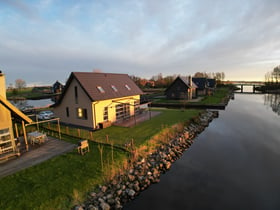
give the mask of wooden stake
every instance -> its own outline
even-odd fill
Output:
[[[22,126],[24,138],[26,146],[26,151],[28,151],[29,150],[27,137],[26,134],[26,130],[24,121],[22,121]]]

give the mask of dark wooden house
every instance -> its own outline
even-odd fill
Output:
[[[64,87],[64,85],[63,85],[58,81],[57,81],[53,84],[52,89],[52,93],[61,93]]]
[[[165,91],[165,94],[167,99],[190,100],[195,97],[196,97],[196,88],[197,88],[196,84],[193,83],[191,77],[182,77],[178,76],[173,82]]]

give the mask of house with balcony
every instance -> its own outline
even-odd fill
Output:
[[[57,102],[53,106],[55,115],[60,118],[60,121],[67,124],[89,128],[94,130],[104,128],[110,126],[112,123],[127,119],[135,115],[139,112],[140,102],[140,95],[144,93],[142,91],[127,74],[104,73],[86,72],[72,72],[69,77],[64,88],[61,96]]]

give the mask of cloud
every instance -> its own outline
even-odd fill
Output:
[[[280,18],[278,10],[280,4],[279,0],[250,0],[246,1],[202,0],[175,0],[153,1],[147,0],[139,1],[135,0],[109,1],[65,1],[61,2],[47,0],[30,3],[23,1],[0,1],[2,18],[0,32],[0,62],[3,70],[7,69],[13,81],[15,76],[28,76],[27,80],[31,82],[42,80],[49,82],[59,79],[65,80],[71,71],[90,71],[95,68],[101,69],[108,72],[120,72],[132,74],[148,78],[159,73],[166,75],[173,74],[192,74],[198,71],[205,71],[209,72],[224,71],[228,79],[242,77],[249,79],[255,77],[262,79],[264,74],[280,62],[279,42],[280,27],[278,23]],[[247,71],[246,75],[241,73]]]

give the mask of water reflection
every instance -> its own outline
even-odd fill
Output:
[[[274,112],[278,114],[279,116],[280,114],[280,94],[265,94],[264,97],[264,103],[267,107],[271,107],[273,111]]]
[[[10,100],[11,103],[19,109],[23,111],[26,111],[24,110],[29,109],[41,107],[46,107],[54,103],[53,102],[51,99],[41,99],[39,100]]]

